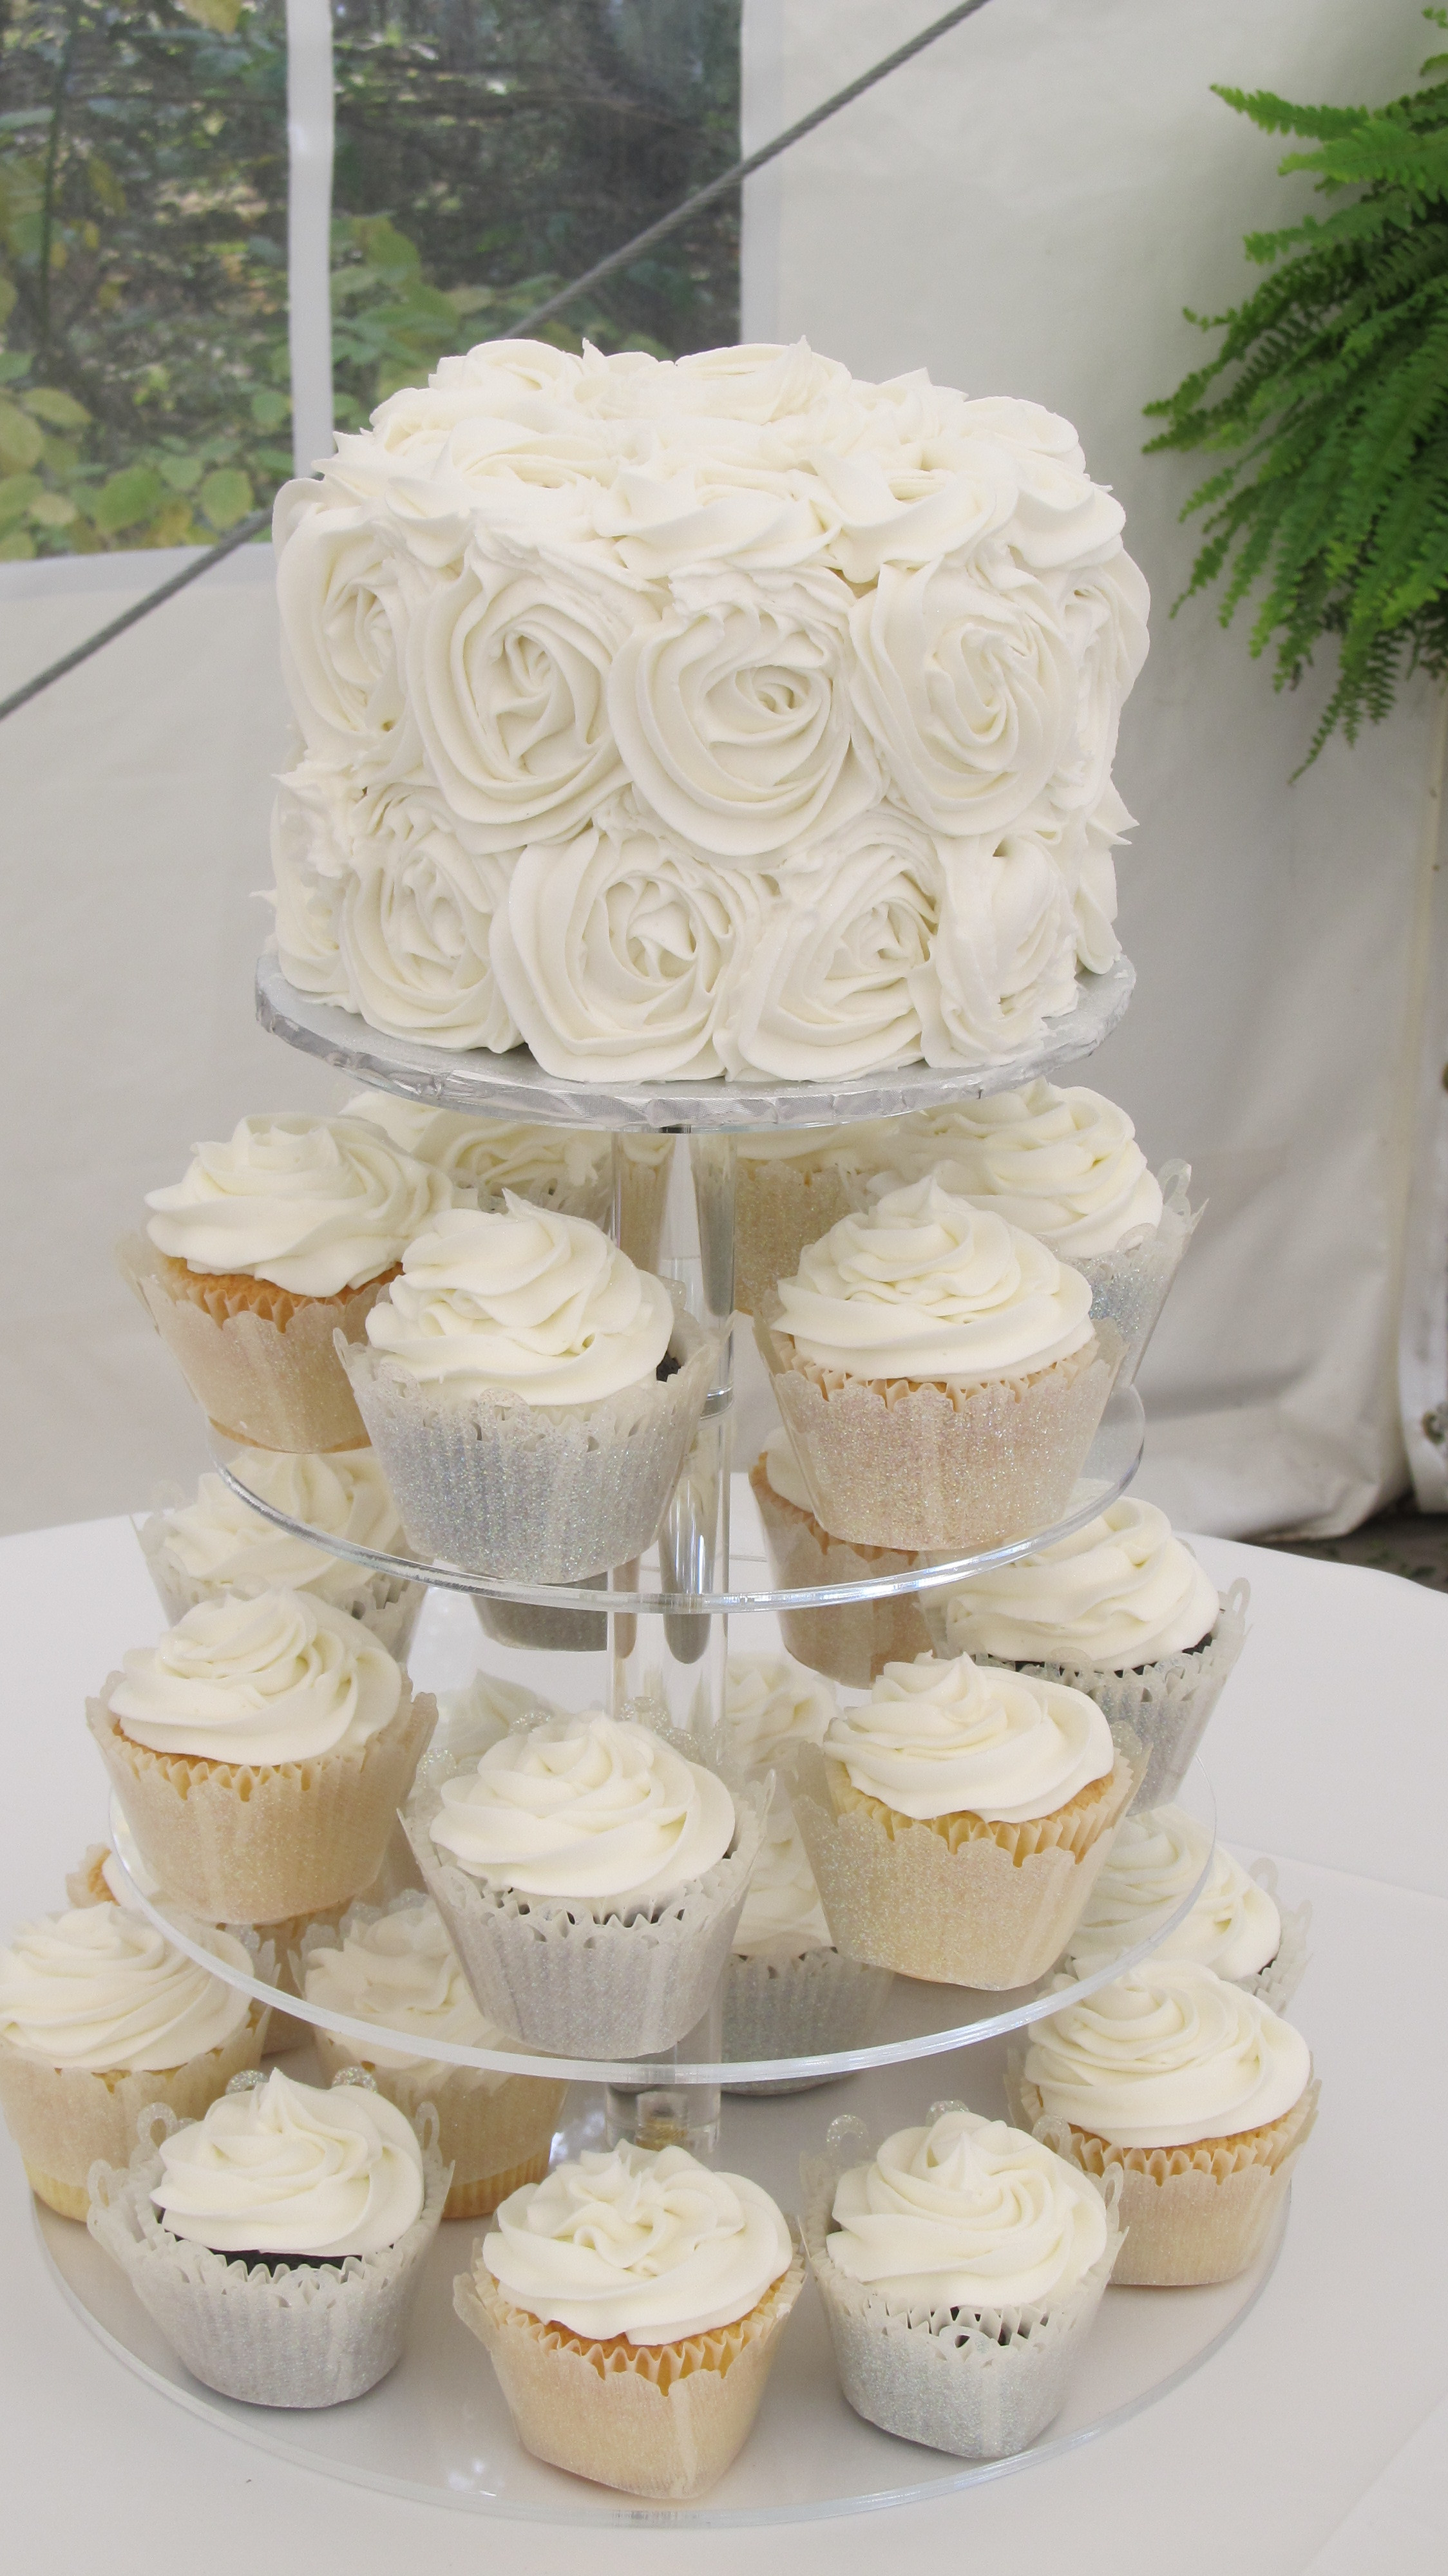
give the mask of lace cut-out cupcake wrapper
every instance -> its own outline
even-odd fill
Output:
[[[869,2046],[880,2024],[893,1982],[892,1972],[854,1962],[834,1948],[817,1948],[793,1957],[730,1957],[723,1993],[723,2057],[741,2061],[819,2055]],[[836,2079],[823,2075],[724,2085],[724,2090],[741,2095],[772,2097],[812,2089]]]

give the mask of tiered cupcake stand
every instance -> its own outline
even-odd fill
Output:
[[[494,1673],[572,1708],[601,1704],[685,1731],[705,1761],[721,1747],[727,1623],[741,1621],[746,1646],[777,1647],[779,1614],[935,1590],[1083,1525],[1126,1488],[1140,1460],[1144,1415],[1132,1387],[1114,1393],[1065,1518],[985,1552],[827,1587],[780,1589],[774,1582],[747,1486],[732,1475],[733,1138],[748,1131],[811,1128],[907,1113],[1058,1070],[1092,1050],[1121,1016],[1132,988],[1128,964],[1084,983],[1068,1029],[1034,1059],[984,1079],[920,1067],[838,1084],[583,1086],[546,1077],[522,1050],[501,1059],[456,1056],[381,1036],[290,988],[270,957],[258,970],[258,1016],[276,1034],[360,1081],[420,1102],[488,1117],[687,1136],[690,1150],[676,1153],[657,1266],[698,1318],[721,1329],[723,1359],[689,1463],[656,1547],[601,1588],[501,1584],[446,1566],[387,1556],[306,1529],[239,1484],[218,1441],[216,1461],[237,1492],[268,1518],[365,1567],[434,1587],[424,1652],[462,1678],[477,1662],[474,1609],[490,1634],[483,1658]],[[460,2223],[441,2229],[402,2365],[366,2398],[314,2414],[245,2407],[193,2382],[86,2231],[37,2208],[37,2224],[65,2294],[115,2356],[180,2406],[295,2464],[420,2500],[507,2518],[576,2525],[739,2525],[828,2517],[937,2496],[1056,2457],[1142,2410],[1194,2372],[1243,2321],[1272,2273],[1281,2225],[1250,2272],[1221,2287],[1109,2290],[1062,2415],[1024,2455],[973,2465],[886,2435],[853,2415],[839,2391],[821,2306],[809,2289],[797,2306],[754,2433],[720,2485],[694,2505],[649,2505],[543,2466],[519,2447],[486,2357],[452,2312],[452,2288],[476,2230]],[[797,2207],[799,2156],[819,2151],[831,2121],[849,2111],[878,2138],[951,2098],[1000,2114],[1006,2039],[1059,2003],[1049,1984],[993,1996],[897,1978],[871,2044],[824,2057],[724,2061],[719,2009],[662,2061],[616,2063],[434,2045],[438,2059],[570,2080],[563,2137],[570,2155],[628,2133],[652,2145],[675,2139],[759,2180],[787,2210]],[[213,1971],[219,1964],[165,1914],[113,1805],[115,1847],[143,1909]],[[288,1996],[287,2012],[368,2048],[388,2034]],[[1151,1950],[1193,1901],[1196,1888],[1146,1941],[1071,1989],[1084,1995]],[[1178,1796],[1211,1831],[1215,1813],[1199,1764]],[[690,1188],[690,1157],[711,1185]]]

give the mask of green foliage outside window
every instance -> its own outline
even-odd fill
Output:
[[[286,278],[285,0],[0,0],[0,558],[208,542],[266,500],[291,470]],[[338,426],[355,426],[396,386],[420,380],[444,353],[505,332],[533,305],[702,183],[737,155],[739,0],[338,0],[334,12],[337,146],[333,236],[333,352]],[[737,336],[737,211],[723,207],[583,300],[546,337],[676,353]]]

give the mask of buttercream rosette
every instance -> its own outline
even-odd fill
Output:
[[[685,1459],[713,1375],[718,1339],[676,1309],[661,1281],[640,1271],[595,1226],[523,1203],[509,1193],[503,1212],[454,1210],[408,1247],[400,1276],[368,1319],[366,1345],[337,1347],[416,1549],[496,1579],[536,1584],[582,1582],[638,1555],[652,1542]]]
[[[749,1476],[777,1586],[785,1589],[850,1584],[915,1570],[915,1552],[880,1548],[833,1538],[819,1522],[787,1429],[781,1424],[769,1437]],[[920,1597],[912,1593],[856,1601],[844,1600],[817,1608],[783,1608],[778,1614],[785,1647],[802,1664],[847,1686],[867,1689],[889,1661],[909,1661],[930,1647],[931,1639]]]
[[[802,2159],[803,2228],[810,2266],[824,2306],[843,2394],[858,2414],[892,2434],[971,2461],[1004,2458],[1025,2450],[1060,2412],[1121,2250],[1120,2178],[1088,2176],[1025,2133],[953,2103],[933,2105],[924,2126],[903,2128],[876,2146],[863,2124],[850,2117],[832,2124],[823,2155]]]
[[[181,2124],[163,2104],[142,2115],[128,2168],[98,2162],[91,2171],[88,2226],[193,2377],[227,2397],[263,2407],[318,2408],[346,2402],[373,2387],[396,2366],[446,2199],[450,2172],[438,2154],[436,2114],[425,2104],[414,2125],[355,2070],[327,2092],[297,2083],[274,2068],[269,2077],[244,2077],[200,2120]]]

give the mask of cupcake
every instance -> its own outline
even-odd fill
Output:
[[[818,1752],[796,1762],[794,1804],[834,1940],[848,1956],[926,1980],[994,1991],[1029,1985],[1058,1961],[1080,1920],[1140,1771],[1131,1746],[1118,1749],[1101,1711],[1084,1694],[1030,1677],[926,1657],[887,1667],[868,1699],[835,1718]]]
[[[267,2010],[177,1949],[149,1920],[112,1902],[98,1901],[22,1925],[0,1955],[0,2105],[37,2198],[66,2218],[85,2219],[89,2168],[98,2158],[122,2161],[135,2141],[137,2116],[148,2106],[162,2101],[180,2118],[198,2118],[238,2072],[257,2066],[267,2032]],[[198,1943],[248,1979],[255,1973],[247,1951],[225,1933],[192,1927]]]
[[[744,2062],[822,2055],[868,2047],[877,2030],[892,1983],[889,1972],[846,1957],[835,1947],[788,1792],[777,1786],[733,1938],[723,1994],[723,2059]],[[832,2080],[828,2073],[765,2079],[724,2087],[740,2094],[775,2095],[796,2092]]]
[[[455,2283],[455,2306],[490,2355],[520,2442],[535,2458],[605,2485],[652,2498],[680,2501],[706,2493],[735,2458],[751,2430],[783,2327],[803,2282],[803,2259],[774,2200],[747,2177],[710,2170],[677,2145],[655,2152],[624,2143],[607,2153],[586,2153],[503,2202],[493,2231],[475,2246],[472,2269]]]
[[[642,1725],[589,1713],[514,1729],[475,1763],[421,1778],[404,1818],[418,1860],[484,2015],[531,2048],[590,2058],[635,2058],[670,2048],[702,2019],[725,1967],[759,1838],[758,1804],[745,1795],[737,1803],[721,1780]]]
[[[612,1136],[607,1131],[513,1121],[483,1120],[365,1090],[347,1102],[343,1115],[374,1120],[405,1151],[445,1172],[459,1194],[486,1208],[502,1206],[507,1189],[531,1203],[589,1220],[610,1233],[613,1229],[616,1171],[620,1200],[618,1241],[640,1268],[652,1269],[657,1256],[675,1140],[672,1135],[632,1134]]]
[[[383,1865],[396,1809],[405,1798],[435,1722],[433,1702],[413,1695],[405,1676],[377,1639],[346,1614],[307,1594],[268,1591],[251,1599],[230,1594],[197,1604],[153,1648],[129,1652],[86,1714],[141,1855],[167,1892],[213,1922],[267,1923],[345,1903],[371,1886]]]
[[[449,2173],[436,2152],[436,2117],[426,2107],[417,2127],[361,2077],[321,2091],[274,2071],[246,2080],[185,2126],[164,2108],[140,2121],[141,2142],[126,2171],[100,2164],[91,2176],[90,2233],[121,2268],[138,2299],[193,2376],[225,2396],[263,2406],[314,2408],[347,2402],[378,2383],[396,2364],[446,2197]]]
[[[1093,1975],[1142,1942],[1190,1897],[1188,1912],[1152,1945],[1155,1959],[1187,1959],[1208,1967],[1281,2012],[1292,1997],[1306,1963],[1306,1935],[1311,1908],[1305,1904],[1285,1919],[1275,1899],[1275,1865],[1261,1862],[1250,1875],[1196,1818],[1170,1803],[1153,1810],[1136,1806],[1121,1824],[1067,1955],[1066,1968],[1079,1978]]]
[[[1020,2130],[949,2103],[934,2108],[926,2125],[898,2130],[871,2153],[867,2132],[853,2119],[834,2124],[824,2158],[803,2160],[804,2230],[810,2265],[823,2302],[843,2392],[856,2413],[891,2433],[967,2460],[997,2459],[1022,2452],[1059,2413],[1121,2248],[1116,2179],[1100,2182]]]
[[[782,1424],[770,1436],[748,1477],[766,1537],[774,1580],[784,1590],[848,1584],[914,1570],[914,1553],[853,1544],[832,1537],[819,1523],[787,1429]],[[919,1598],[911,1594],[844,1602],[816,1609],[781,1609],[778,1619],[786,1647],[801,1663],[847,1685],[866,1689],[888,1661],[910,1660],[931,1645]]]
[[[1244,1641],[1249,1586],[1239,1580],[1223,1602],[1197,1559],[1173,1534],[1164,1512],[1126,1495],[1085,1528],[1032,1554],[971,1576],[959,1588],[927,1596],[926,1617],[943,1651],[1025,1668],[1086,1691],[1112,1721],[1128,1725],[1148,1750],[1148,1769],[1140,1795],[1144,1806],[1164,1804],[1178,1791]]]
[[[370,1122],[289,1114],[242,1118],[228,1142],[201,1145],[182,1182],[149,1193],[146,1238],[128,1237],[117,1250],[123,1272],[143,1302],[206,1413],[225,1437],[257,1448],[324,1453],[365,1445],[366,1436],[334,1340],[359,1340],[369,1310],[398,1266],[407,1243],[453,1203],[445,1175],[400,1151]]]
[[[865,1204],[867,1179],[890,1161],[891,1126],[882,1120],[814,1130],[751,1133],[739,1137],[734,1149],[732,1212],[735,1310],[758,1316],[779,1280],[794,1275],[805,1249],[825,1235],[841,1218]],[[714,1138],[696,1138],[691,1149],[701,1237],[723,1235],[714,1206],[730,1189],[728,1158]]]
[[[783,1653],[737,1649],[729,1654],[726,1667],[722,1752],[725,1768],[744,1776],[761,1776],[800,1744],[820,1744],[837,1710],[836,1694],[829,1684]],[[702,1707],[696,1711],[696,1729],[702,1722]]]
[[[868,1214],[848,1216],[803,1254],[797,1276],[782,1280],[759,1338],[820,1525],[838,1537],[904,1550],[982,1550],[1049,1526],[1064,1514],[1111,1389],[1120,1347],[1112,1325],[1092,1326],[1087,1283],[1034,1238],[927,1179],[885,1194]]]
[[[400,1663],[406,1658],[425,1595],[422,1585],[355,1564],[281,1528],[242,1501],[218,1474],[201,1477],[194,1502],[148,1518],[139,1531],[140,1542],[167,1618],[174,1623],[199,1602],[229,1591],[248,1596],[276,1588],[308,1593],[363,1621]],[[326,1537],[340,1537],[390,1556],[407,1552],[400,1516],[370,1448],[315,1456],[244,1449],[229,1461],[231,1471],[249,1491]]]
[[[408,1247],[401,1275],[368,1316],[366,1346],[339,1345],[370,1432],[416,1548],[495,1579],[537,1584],[579,1582],[641,1553],[652,1542],[681,1470],[712,1376],[717,1342],[676,1310],[662,1282],[640,1271],[591,1224],[531,1206],[509,1193],[503,1214],[454,1209]]]
[[[965,1101],[903,1121],[892,1160],[911,1178],[934,1169],[947,1186],[994,1210],[1042,1241],[1087,1278],[1092,1290],[1092,1320],[1112,1322],[1124,1343],[1122,1382],[1132,1381],[1198,1217],[1187,1203],[1191,1167],[1178,1161],[1152,1176],[1126,1111],[1085,1086],[1062,1088],[1040,1078],[1025,1088]]]
[[[1025,2054],[1008,2062],[1008,2086],[1017,2118],[1087,2174],[1123,2174],[1120,2214],[1127,2240],[1114,2277],[1124,2284],[1171,2286],[1229,2280],[1244,2271],[1261,2251],[1315,2117],[1319,2090],[1305,2041],[1262,2001],[1192,1960],[1151,1960],[1034,2026]]]

